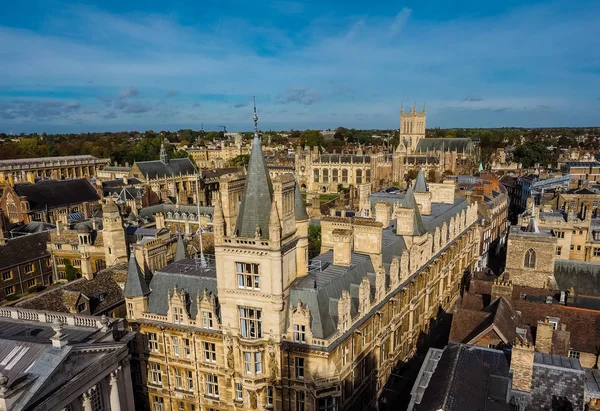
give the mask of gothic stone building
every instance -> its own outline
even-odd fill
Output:
[[[458,297],[464,272],[470,270],[477,258],[477,209],[445,190],[442,197],[434,189],[415,194],[411,189],[392,203],[377,204],[376,218],[350,218],[330,217],[322,219],[322,253],[308,264],[308,219],[298,184],[290,174],[270,179],[259,138],[255,137],[239,208],[233,209],[237,184],[221,186],[221,198],[216,202],[213,223],[216,262],[205,265],[199,260],[181,260],[156,272],[148,285],[134,257],[130,262],[125,291],[128,321],[142,335],[136,359],[145,371],[139,390],[146,393],[152,410],[236,410],[264,409],[308,411],[317,410],[358,410],[374,408],[394,365],[413,356],[419,335],[432,327],[440,311],[449,311]]]

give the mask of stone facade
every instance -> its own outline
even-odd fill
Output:
[[[29,182],[33,184],[38,180],[54,179],[53,180],[84,178],[90,178],[96,176],[101,169],[110,164],[110,159],[99,159],[90,155],[79,155],[77,156],[69,156],[21,159],[0,160],[0,186],[5,182],[12,184],[23,182]]]
[[[250,161],[247,181],[238,207],[238,185],[233,181],[221,183],[221,197],[215,206],[213,223],[216,263],[204,267],[195,260],[181,261],[156,273],[148,286],[131,266],[126,288],[139,290],[127,296],[128,320],[144,337],[139,360],[147,373],[143,376],[150,405],[164,410],[219,409],[336,410],[356,410],[374,407],[395,365],[410,358],[416,350],[418,335],[432,328],[439,310],[449,311],[458,297],[464,272],[471,270],[477,257],[476,209],[461,199],[440,206],[442,214],[433,214],[417,224],[423,231],[400,236],[374,219],[326,217],[322,219],[323,253],[308,264],[308,220],[297,182],[289,175],[269,179],[259,140],[256,136]],[[421,218],[413,197],[413,218]],[[319,294],[330,288],[329,297]]]
[[[557,241],[556,237],[547,232],[532,233],[521,230],[519,227],[515,227],[510,232],[507,243],[506,273],[514,284],[538,288],[552,287],[555,283],[554,276],[554,265]]]

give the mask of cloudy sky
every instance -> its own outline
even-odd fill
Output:
[[[203,0],[199,1],[111,0],[70,2],[36,0],[24,2],[4,1],[0,18],[0,132],[46,132],[199,128],[210,130],[224,124],[230,130],[252,129],[252,96],[256,95],[261,129],[358,127],[363,128],[397,128],[400,105],[427,104],[429,127],[566,126],[600,125],[600,2],[584,0],[525,2],[513,0],[493,1],[467,0],[452,3],[447,0],[372,2],[339,0],[271,1]]]

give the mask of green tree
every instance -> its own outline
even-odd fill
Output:
[[[310,225],[308,230],[309,252],[309,259],[312,259],[320,254],[321,242],[321,229],[320,225]]]
[[[248,165],[250,156],[249,154],[242,154],[233,158],[231,161],[232,164],[239,167],[245,167]]]
[[[319,147],[323,146],[325,141],[324,138],[319,130],[306,130],[301,133],[300,138],[300,145],[303,146],[315,147],[315,146]]]
[[[514,154],[516,160],[522,163],[523,168],[528,168],[532,167],[537,163],[545,166],[552,161],[552,153],[548,150],[546,145],[542,142],[531,141],[527,141],[515,149]]]
[[[72,281],[78,278],[79,277],[79,273],[77,269],[73,267],[70,261],[71,260],[65,260],[65,272],[66,278],[68,281]]]

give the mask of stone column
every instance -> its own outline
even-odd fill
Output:
[[[119,383],[118,378],[119,368],[111,373],[109,378],[110,380],[110,411],[121,411],[121,403],[119,393],[119,389],[118,385]]]
[[[124,386],[124,393],[126,408],[128,410],[135,410],[133,394],[134,391],[132,385],[132,377],[129,358],[122,361],[122,370]]]
[[[92,409],[91,396],[91,390],[88,390],[82,394],[82,406],[84,411],[93,411]]]

